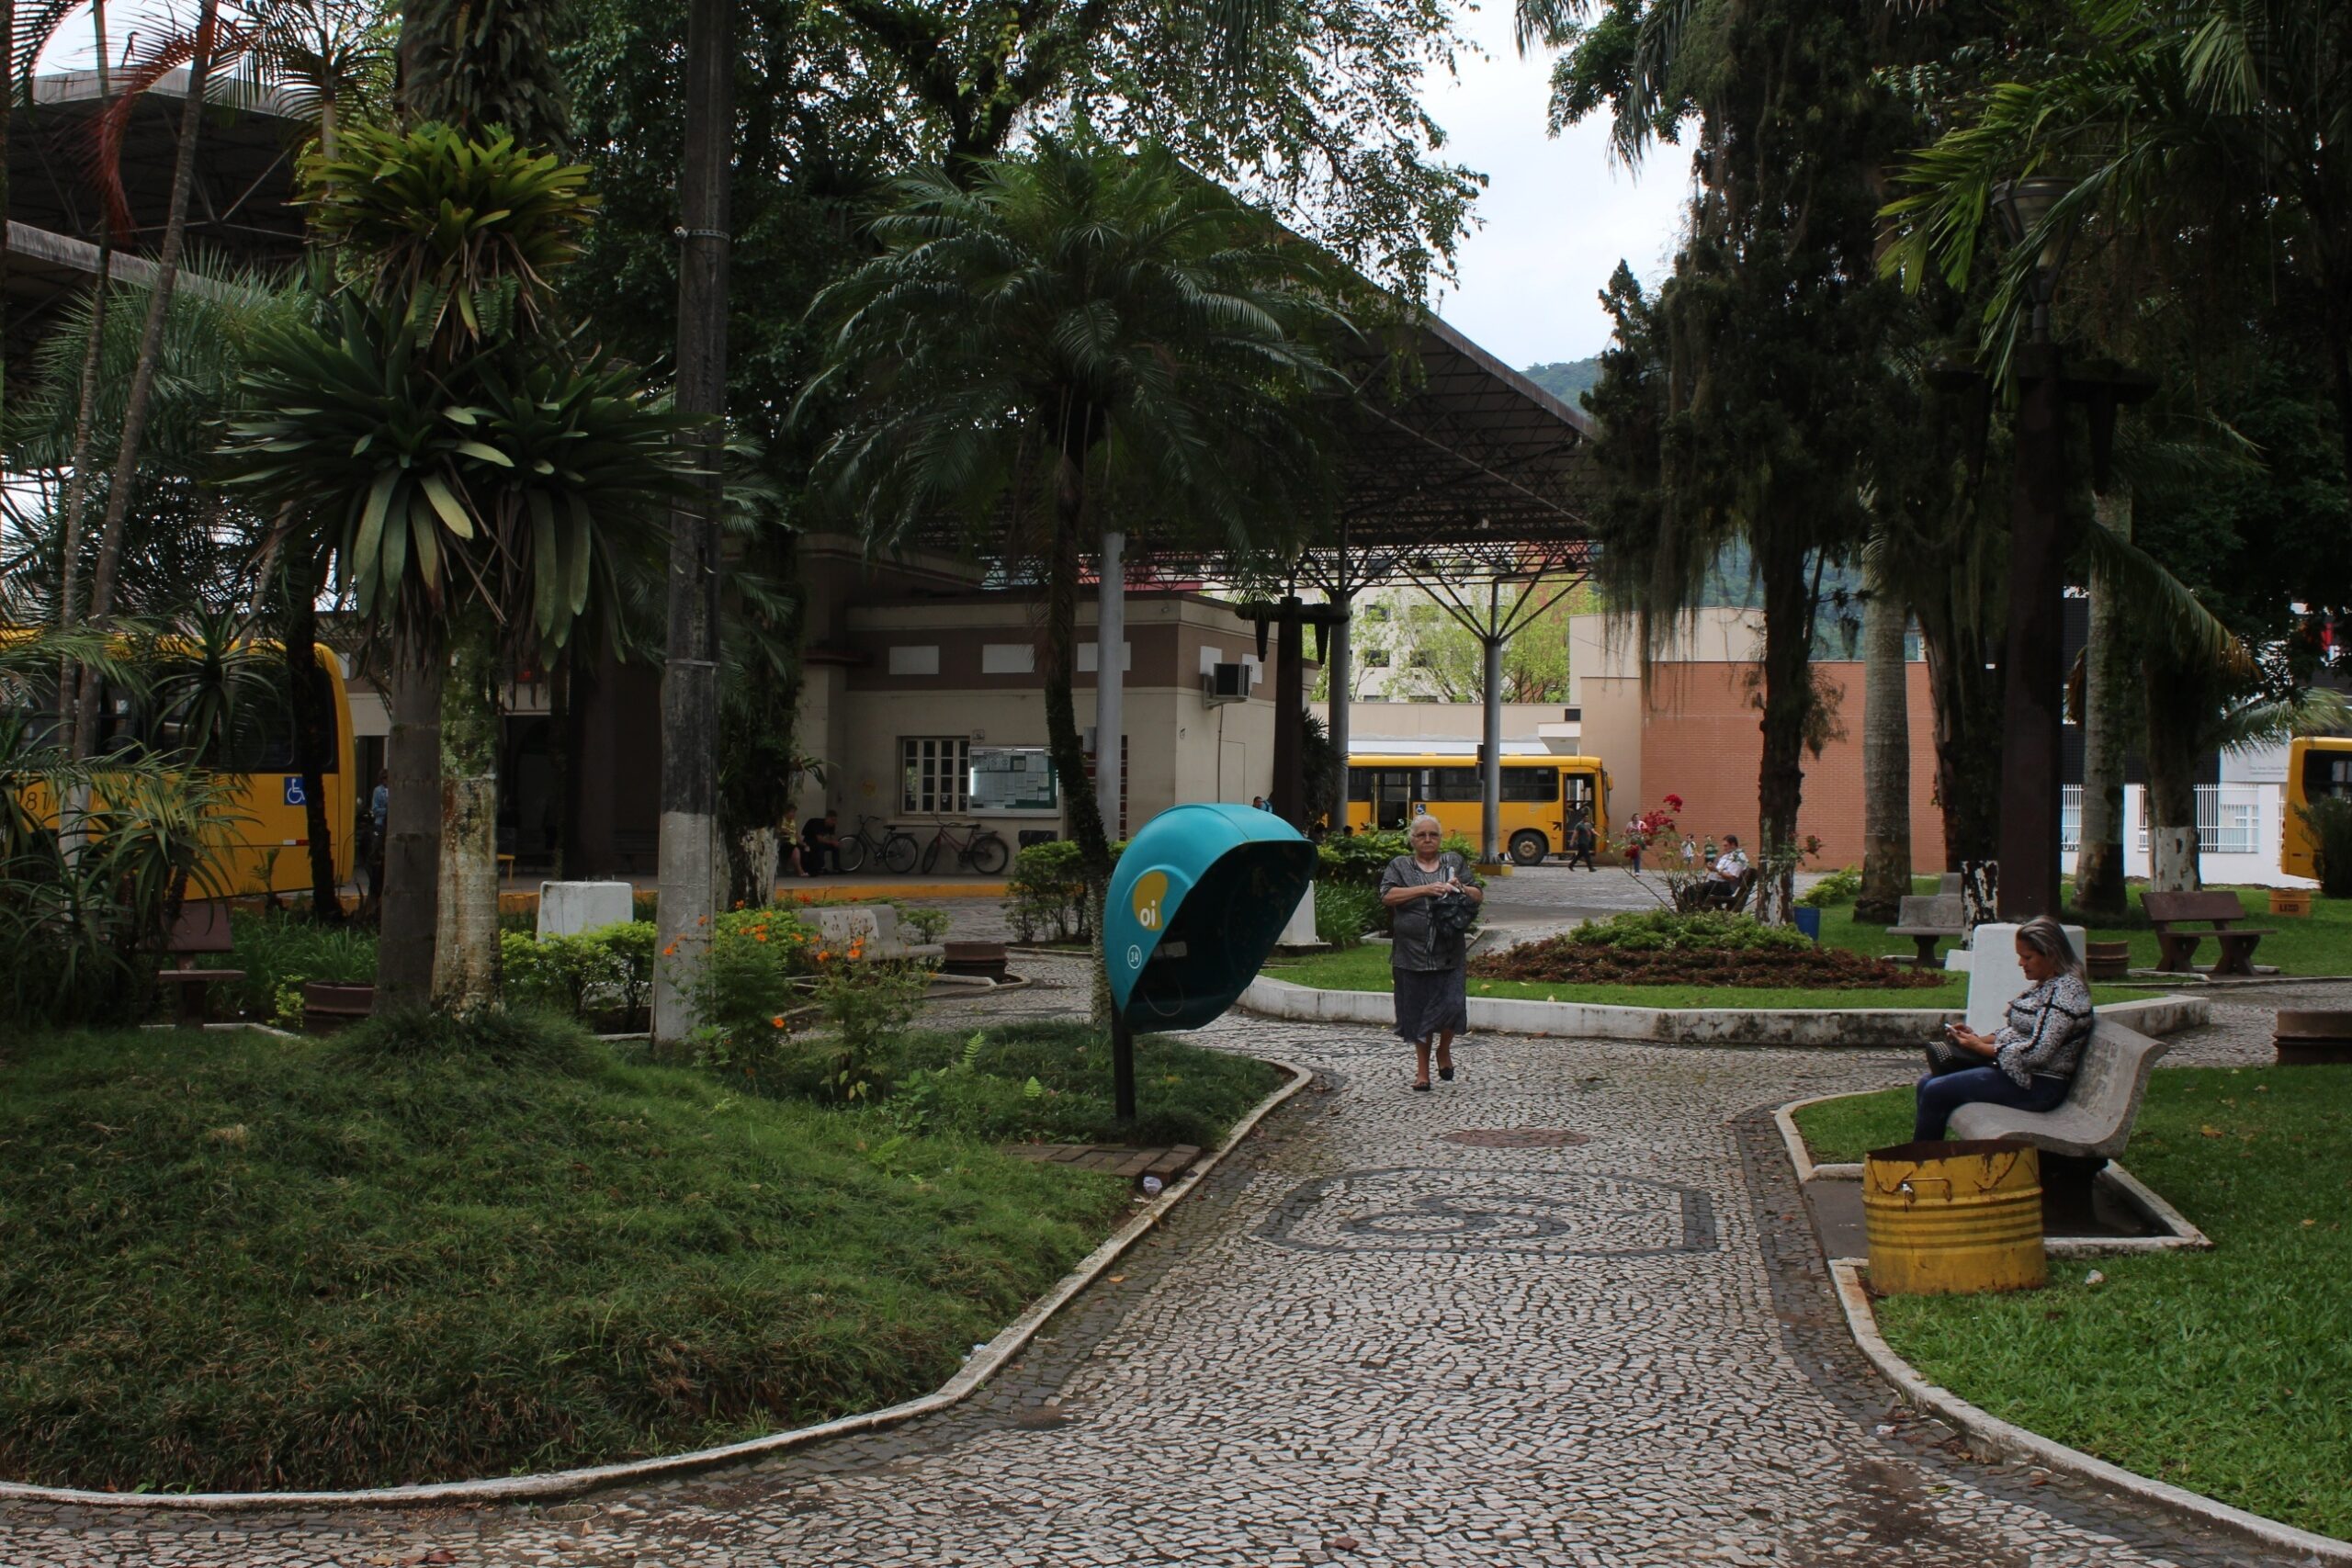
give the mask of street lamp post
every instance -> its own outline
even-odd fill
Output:
[[[2030,275],[2030,340],[2015,354],[2020,400],[2016,426],[2006,650],[2002,771],[2007,785],[2001,819],[1997,908],[2004,921],[2019,921],[2059,911],[2064,581],[2066,467],[2065,434],[2067,389],[2061,353],[2049,330],[2049,305],[2071,233],[2050,234],[2045,220],[2072,182],[2033,175],[1996,187],[1994,202],[2010,243],[2023,245],[2041,233],[2045,245]]]

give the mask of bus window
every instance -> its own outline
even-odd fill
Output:
[[[1566,776],[1564,796],[1569,819],[1593,819],[1593,812],[1595,793],[1593,777],[1590,773],[1572,773]]]
[[[1373,770],[1362,767],[1351,767],[1348,771],[1349,790],[1347,797],[1349,801],[1369,803],[1373,798]]]
[[[1373,826],[1386,830],[1401,830],[1408,827],[1411,814],[1414,786],[1418,779],[1418,770],[1386,768],[1371,771],[1375,773]]]
[[[2352,752],[2314,749],[2306,751],[2303,760],[2301,783],[2304,800],[2309,802],[2330,796],[2352,797]]]
[[[1454,764],[1427,769],[1427,785],[1422,799],[1441,803],[1478,803],[1484,800],[1480,770],[1474,765]]]
[[[1561,799],[1559,769],[1550,767],[1505,767],[1501,773],[1500,799],[1504,802],[1550,804]]]

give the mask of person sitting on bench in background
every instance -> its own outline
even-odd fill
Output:
[[[1723,852],[1714,861],[1703,895],[1710,902],[1729,905],[1737,895],[1743,878],[1750,867],[1736,834],[1725,834],[1723,840]]]
[[[841,870],[838,832],[834,818],[828,807],[811,817],[802,829],[802,868],[808,876],[836,874]]]
[[[1966,1103],[1984,1102],[2034,1112],[2049,1111],[2065,1100],[2094,1025],[2094,1010],[2081,960],[2058,921],[2041,915],[2018,927],[2014,948],[2030,987],[2008,1004],[2006,1023],[1989,1037],[1956,1024],[1945,1026],[1949,1047],[1928,1046],[1929,1073],[1917,1081],[1914,1141],[1942,1140],[1952,1113]]]

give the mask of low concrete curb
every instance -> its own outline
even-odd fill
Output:
[[[1467,1001],[1471,1030],[1585,1039],[1622,1039],[1676,1045],[1844,1046],[1917,1045],[1930,1038],[1947,1022],[1965,1021],[1965,1010],[1912,1009],[1799,1010],[1659,1009],[1471,996]],[[1323,990],[1260,976],[1241,994],[1238,1006],[1263,1015],[1293,1021],[1392,1025],[1394,1002],[1386,991]],[[2149,1034],[2166,1034],[2210,1021],[2211,1004],[2203,998],[2162,997],[2101,1006],[2098,1012]]]
[[[776,1455],[846,1435],[894,1426],[954,1406],[983,1388],[1060,1309],[1110,1269],[1213,1171],[1262,1120],[1312,1081],[1308,1069],[1273,1058],[1260,1058],[1290,1074],[1289,1081],[1272,1093],[1234,1127],[1224,1143],[1196,1165],[1192,1174],[1141,1209],[1042,1297],[974,1354],[956,1375],[931,1393],[892,1406],[725,1446],[645,1460],[532,1475],[352,1491],[199,1494],[125,1494],[0,1482],[0,1500],[128,1509],[247,1512],[275,1509],[551,1501],[628,1483],[654,1482]]]
[[[1859,1349],[1910,1405],[1930,1412],[1980,1447],[2007,1459],[2028,1461],[2078,1476],[2186,1519],[2226,1529],[2264,1546],[2301,1553],[2322,1563],[2352,1565],[2352,1543],[2294,1528],[2165,1483],[2148,1478],[1998,1418],[1924,1378],[1890,1348],[1879,1332],[1859,1261],[1840,1258],[1829,1264],[1841,1306]]]
[[[2161,1230],[2162,1234],[2142,1236],[2045,1237],[2045,1255],[2054,1258],[2097,1258],[2181,1250],[2212,1250],[2213,1242],[2184,1214],[2114,1160],[2099,1171],[2098,1179],[2108,1184]],[[1773,1117],[1801,1186],[1815,1180],[1860,1182],[1866,1170],[1862,1163],[1814,1163],[1793,1115],[1808,1106],[1881,1091],[1865,1090],[1811,1097],[1776,1108]]]

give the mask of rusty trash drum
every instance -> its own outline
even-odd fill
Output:
[[[2047,1282],[2038,1150],[2033,1145],[1999,1141],[1920,1141],[1870,1152],[1864,1167],[1863,1195],[1871,1287],[1887,1294],[1944,1294],[2037,1288]]]

